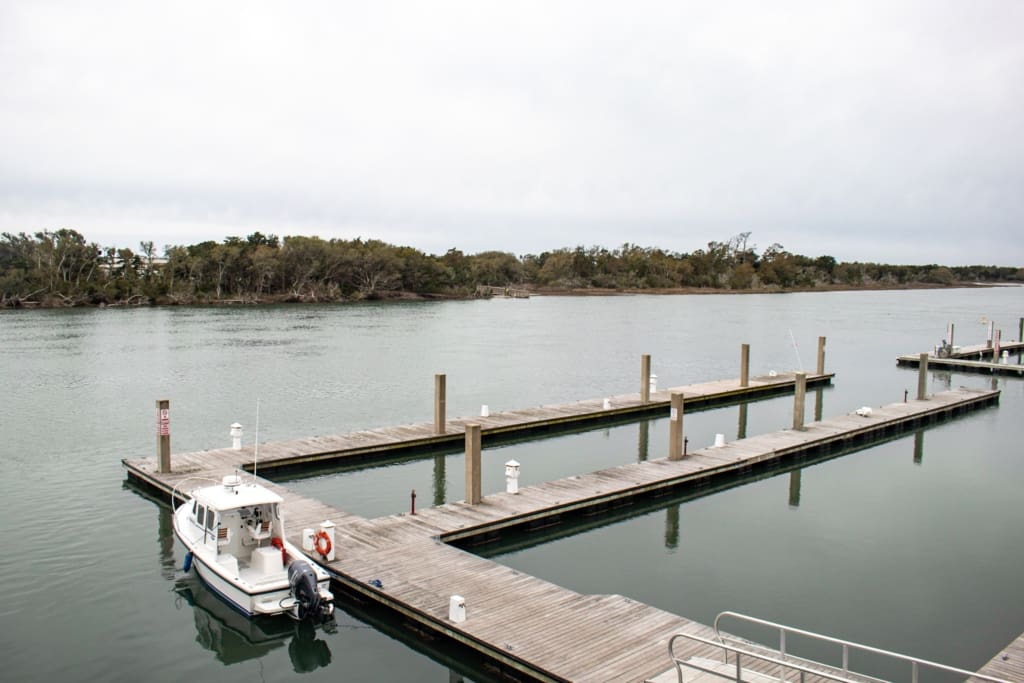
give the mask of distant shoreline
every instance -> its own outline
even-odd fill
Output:
[[[653,295],[661,296],[783,294],[830,292],[886,291],[1010,287],[1024,287],[1021,283],[1006,283],[960,282],[951,284],[917,283],[894,284],[850,285],[833,284],[810,287],[743,289],[686,287],[674,288],[564,288],[539,287],[524,288],[531,296],[546,297],[603,297]],[[336,304],[342,305],[374,302],[447,301],[461,301],[492,298],[488,296],[421,293],[394,291],[379,292],[377,296],[364,298],[343,298],[331,300],[302,300],[283,295],[247,298],[205,299],[184,302],[164,299],[154,301],[137,298],[133,300],[112,302],[79,302],[69,306],[59,300],[20,302],[16,305],[7,305],[0,310],[52,310],[80,308],[120,308],[189,307]]]

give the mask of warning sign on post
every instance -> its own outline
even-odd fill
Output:
[[[169,436],[169,409],[166,408],[162,408],[158,409],[157,424],[157,436]]]

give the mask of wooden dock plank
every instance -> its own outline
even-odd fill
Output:
[[[709,634],[708,627],[621,596],[583,595],[459,549],[442,541],[577,511],[586,512],[629,500],[657,487],[701,486],[708,477],[803,452],[834,440],[845,440],[923,419],[928,416],[994,403],[999,393],[962,389],[916,401],[882,407],[867,417],[845,415],[809,424],[804,431],[786,430],[690,452],[683,460],[652,459],[521,488],[519,494],[496,493],[486,496],[480,505],[453,503],[426,509],[415,515],[401,514],[369,520],[290,491],[286,486],[263,481],[285,498],[287,537],[300,545],[302,528],[315,526],[325,518],[336,522],[336,560],[324,564],[342,586],[396,609],[425,628],[455,639],[531,677],[547,680],[601,681],[612,680],[642,681],[669,668],[668,638],[683,630]],[[204,469],[166,475],[155,472],[151,459],[124,460],[130,476],[166,492],[192,477],[215,478],[231,471],[240,451],[189,454],[174,462]],[[448,620],[448,598],[456,593],[466,598],[467,621],[457,624]],[[686,651],[713,655],[706,646],[694,646]],[[381,589],[369,585],[370,580],[381,581]]]

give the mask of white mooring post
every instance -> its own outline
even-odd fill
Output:
[[[466,619],[466,608],[465,599],[459,595],[450,595],[449,614],[449,620],[455,623],[463,623]]]
[[[230,435],[232,438],[232,446],[233,450],[241,450],[243,432],[241,423],[234,422],[230,427]]]
[[[519,494],[518,481],[521,467],[520,463],[513,459],[506,462],[505,465],[506,487],[506,492],[512,494]]]

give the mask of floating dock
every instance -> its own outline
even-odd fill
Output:
[[[929,355],[926,361],[929,368],[933,368],[990,374],[1000,374],[1024,376],[1024,365],[973,360],[952,357],[946,358],[939,358]],[[897,364],[901,366],[914,367],[919,367],[922,356],[906,355],[897,358]]]
[[[504,676],[522,680],[561,681],[642,681],[665,672],[669,665],[668,644],[671,636],[682,632],[712,638],[712,628],[620,595],[584,595],[523,573],[450,545],[456,541],[467,544],[515,529],[549,526],[575,514],[588,514],[630,505],[639,500],[701,487],[815,453],[840,451],[874,439],[893,438],[907,430],[998,403],[999,391],[961,389],[787,429],[691,452],[680,458],[649,460],[526,487],[515,493],[486,493],[477,504],[452,503],[412,513],[369,520],[290,491],[287,487],[261,480],[284,497],[288,539],[301,547],[301,531],[328,519],[335,523],[336,560],[323,564],[347,598],[383,605],[417,631],[442,637],[485,658]],[[123,460],[129,478],[167,496],[186,479],[196,477],[217,480],[239,468],[238,452],[209,451],[175,459],[172,473],[159,473],[156,458]],[[685,655],[709,658],[717,655],[719,649],[694,643]],[[463,603],[465,620],[453,620],[452,601],[457,596]],[[311,446],[311,452],[335,452],[336,444]]]
[[[646,400],[641,392],[604,398],[506,411],[479,417],[453,419],[441,422],[412,424],[294,440],[268,442],[259,444],[259,470],[268,471],[296,468],[313,464],[326,465],[365,461],[394,457],[403,453],[463,445],[466,424],[479,424],[485,446],[490,440],[524,437],[540,433],[551,434],[604,423],[667,414],[672,393],[682,394],[689,410],[762,398],[794,391],[796,381],[793,373],[748,378],[746,385],[740,380],[720,380],[648,392]],[[215,462],[220,466],[251,470],[255,450],[250,446],[239,449],[225,448],[172,455],[172,469],[181,472],[200,472]],[[834,373],[816,373],[806,375],[807,387],[822,386],[831,383]]]

